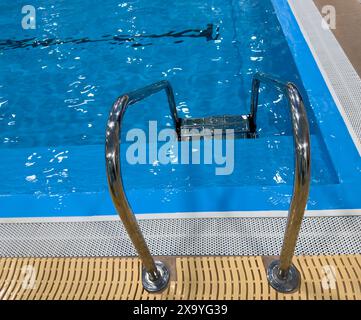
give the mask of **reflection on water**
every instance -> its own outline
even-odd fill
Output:
[[[120,94],[163,79],[169,80],[174,88],[178,111],[181,117],[198,117],[223,114],[248,114],[252,75],[259,70],[302,85],[298,73],[270,1],[260,0],[173,1],[171,5],[165,0],[144,1],[140,0],[125,2],[112,1],[87,3],[79,0],[50,3],[37,0],[37,30],[22,30],[18,20],[20,1],[12,1],[2,5],[0,52],[0,145],[1,185],[0,194],[34,193],[39,197],[46,195],[58,197],[61,204],[63,194],[74,192],[98,192],[107,190],[104,165],[104,141],[105,127],[110,107]],[[209,174],[215,169],[172,165],[125,166],[124,175],[127,190],[138,188],[163,188],[168,195],[164,200],[171,199],[171,194],[196,187],[292,184],[293,160],[291,131],[288,111],[284,97],[266,87],[261,87],[258,124],[261,139],[253,144],[246,140],[236,148],[236,166],[232,176],[219,178]],[[161,129],[172,125],[165,96],[159,94],[127,110],[123,131],[133,128],[147,129],[149,120],[157,120]],[[313,140],[313,183],[326,183],[334,180],[330,162],[317,132],[312,113],[309,109]]]

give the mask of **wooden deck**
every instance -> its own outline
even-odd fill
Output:
[[[171,269],[171,277],[169,287],[160,294],[151,294],[144,291],[141,284],[141,265],[138,258],[0,258],[0,299],[6,300],[21,299],[69,299],[73,300],[84,299],[89,300],[98,299],[193,299],[205,300],[214,299],[232,299],[263,300],[286,299],[361,299],[361,255],[344,255],[342,256],[316,256],[296,257],[295,264],[300,271],[302,278],[302,282],[298,292],[291,294],[280,294],[270,288],[267,282],[265,267],[270,258],[260,257],[171,257],[163,258]]]

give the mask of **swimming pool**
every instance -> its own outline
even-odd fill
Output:
[[[182,118],[226,114],[247,114],[249,109],[252,75],[258,71],[276,75],[282,79],[296,83],[304,95],[311,128],[312,180],[308,210],[361,208],[360,201],[353,191],[361,182],[360,158],[286,1],[220,1],[177,1],[170,6],[163,1],[141,1],[123,2],[109,1],[105,4],[76,1],[51,4],[41,1],[37,8],[37,30],[21,30],[21,3],[2,4],[2,11],[7,13],[0,22],[1,29],[7,28],[0,41],[0,139],[1,217],[74,216],[110,215],[115,213],[107,189],[104,158],[104,133],[110,107],[119,94],[165,79],[170,81],[174,89],[179,114]],[[293,172],[293,142],[287,105],[283,96],[264,86],[261,94],[258,122],[259,139],[235,141],[234,169],[231,175],[215,176],[213,165],[182,165],[172,162],[168,165],[131,165],[122,160],[125,189],[135,213],[161,213],[273,211],[287,211],[292,194]],[[149,121],[156,121],[159,129],[172,127],[165,96],[158,94],[128,110],[123,131],[135,128],[147,129]]]

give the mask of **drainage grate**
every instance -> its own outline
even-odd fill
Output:
[[[175,256],[198,255],[275,255],[279,254],[282,243],[286,222],[286,218],[205,218],[199,219],[166,219],[140,220],[139,223],[152,253],[156,255],[171,255]],[[132,256],[136,253],[120,221],[84,221],[81,222],[0,223],[0,257],[81,257]],[[312,255],[359,254],[361,250],[361,217],[357,216],[349,217],[327,217],[305,218],[297,247],[296,254],[301,255]]]

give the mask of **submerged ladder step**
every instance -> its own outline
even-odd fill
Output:
[[[250,120],[250,115],[221,115],[219,116],[213,116],[201,118],[184,118],[180,120],[180,134],[181,140],[187,140],[193,137],[220,136],[220,138],[225,138],[227,130],[231,129],[234,133],[234,137],[240,139],[255,138],[256,134],[252,132]]]

